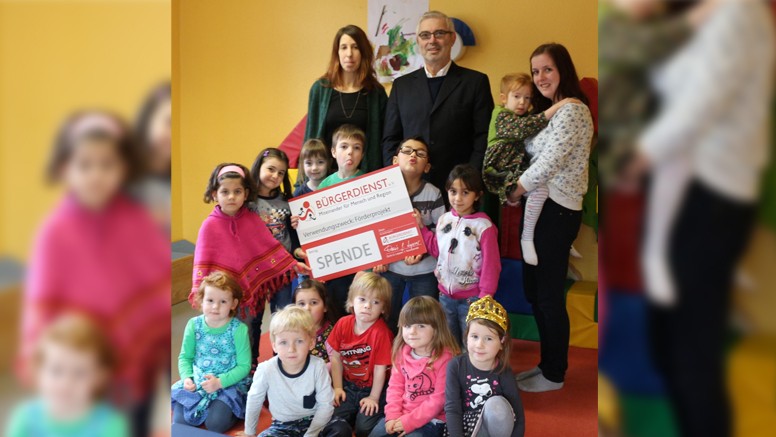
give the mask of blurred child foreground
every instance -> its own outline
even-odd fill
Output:
[[[86,316],[75,313],[61,315],[44,329],[37,342],[30,365],[37,394],[35,398],[16,407],[12,413],[5,432],[6,437],[47,436],[106,436],[124,437],[130,435],[127,420],[105,401],[104,396],[114,381],[115,351],[99,326]]]
[[[65,330],[64,334],[86,332],[106,337],[115,363],[110,381],[92,402],[109,402],[113,408],[125,414],[124,423],[130,425],[124,434],[94,434],[149,436],[152,404],[161,370],[168,362],[157,353],[170,347],[170,252],[168,239],[165,235],[168,226],[163,215],[150,213],[148,206],[158,201],[160,196],[146,197],[148,181],[156,176],[145,170],[150,167],[147,151],[123,118],[109,111],[92,109],[75,112],[64,120],[56,136],[47,169],[48,181],[64,191],[62,197],[39,228],[27,267],[21,315],[21,334],[15,366],[22,385],[36,388],[43,398],[55,391],[61,396],[79,394],[56,382],[57,390],[42,391],[41,374],[37,373],[39,338],[50,329]],[[94,409],[84,401],[67,414],[52,410],[52,404],[43,401],[42,414],[51,414],[52,424],[85,420],[93,414],[103,417],[102,408]],[[157,131],[170,127],[164,112],[153,109],[165,104],[163,97],[156,99],[159,103],[145,109],[143,120],[162,119],[138,125],[154,126],[155,138],[170,138]],[[76,312],[91,319],[90,328],[80,327],[51,327],[61,316]],[[100,378],[101,367],[82,371],[81,377]],[[156,169],[165,167],[157,162]]]

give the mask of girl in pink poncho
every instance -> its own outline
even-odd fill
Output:
[[[149,408],[157,375],[163,366],[169,368],[168,356],[160,357],[159,351],[168,350],[170,342],[170,244],[145,208],[131,199],[125,192],[137,170],[136,146],[124,121],[109,112],[92,110],[77,113],[66,119],[56,138],[48,170],[50,181],[64,186],[65,194],[38,231],[27,272],[22,319],[21,355],[17,364],[23,378],[29,366],[32,350],[41,332],[61,314],[71,312],[84,313],[97,322],[115,349],[118,367],[109,387],[109,398],[118,406],[132,414],[133,435],[147,435]]]
[[[226,272],[235,278],[245,293],[238,315],[250,327],[252,317],[261,320],[266,300],[273,292],[291,281],[297,272],[310,272],[305,264],[297,262],[272,235],[259,215],[248,210],[246,203],[256,199],[255,184],[247,168],[239,164],[221,163],[212,171],[204,197],[204,202],[217,202],[213,210],[201,225],[195,247],[192,288],[189,299],[194,307],[196,293],[203,278],[217,269]],[[254,367],[258,356],[260,326],[254,326],[250,333],[252,355]]]

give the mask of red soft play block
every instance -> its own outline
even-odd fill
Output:
[[[598,134],[598,82],[596,78],[585,77],[580,80],[580,85],[582,90],[588,99],[589,101],[589,107],[593,121],[594,127],[594,133]]]
[[[520,240],[521,233],[522,207],[503,206],[501,209],[501,216],[499,232],[499,245],[501,257],[518,260],[522,260],[522,256]]]
[[[304,116],[291,131],[281,143],[278,148],[286,153],[289,159],[289,168],[298,168],[298,159],[303,143],[307,120],[307,113]]]
[[[603,198],[602,219],[602,225],[599,231],[601,235],[599,247],[599,269],[606,278],[607,287],[634,292],[640,292],[643,287],[640,263],[640,252],[645,196],[640,193],[631,194],[619,193],[606,193]]]

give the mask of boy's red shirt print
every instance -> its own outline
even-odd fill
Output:
[[[372,348],[370,345],[364,343],[351,346],[347,349],[340,352],[342,363],[345,368],[345,374],[348,375],[348,380],[361,387],[370,385],[371,376],[369,371]]]

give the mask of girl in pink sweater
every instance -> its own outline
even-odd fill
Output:
[[[440,217],[433,232],[422,224],[420,213],[416,210],[416,218],[429,254],[437,259],[435,274],[438,280],[439,300],[445,313],[448,326],[454,337],[464,345],[466,341],[463,334],[466,329],[465,318],[471,303],[482,297],[495,295],[501,269],[497,230],[495,225],[485,213],[477,211],[485,188],[481,176],[481,172],[469,164],[461,164],[454,167],[447,179],[445,188],[452,209]]]
[[[408,437],[421,436],[442,436],[444,431],[445,414],[444,410],[445,396],[446,370],[448,362],[459,353],[458,343],[447,327],[444,314],[438,301],[428,296],[419,296],[409,300],[400,313],[399,322],[401,333],[394,341],[392,358],[393,364],[386,397],[385,417],[375,427],[369,437],[378,437],[400,435]]]

